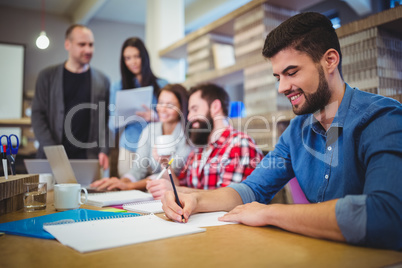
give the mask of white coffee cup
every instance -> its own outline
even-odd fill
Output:
[[[39,182],[46,182],[47,184],[47,190],[50,191],[48,190],[53,190],[54,186],[54,178],[52,174],[50,173],[42,173],[40,174],[39,175]]]
[[[161,135],[157,137],[156,136],[155,147],[156,145],[158,155],[163,156],[170,155],[174,154],[175,150],[175,139],[173,135]]]
[[[82,188],[80,184],[70,183],[66,184],[54,184],[54,205],[57,211],[61,211],[79,208],[81,204],[85,204],[87,202],[88,194],[87,190],[84,188]],[[85,199],[83,203],[81,200],[81,191],[84,191],[85,195]]]

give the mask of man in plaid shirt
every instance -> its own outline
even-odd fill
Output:
[[[229,107],[229,96],[223,88],[213,84],[204,84],[192,88],[190,91],[189,104],[189,112],[188,117],[190,125],[187,129],[188,141],[194,148],[187,159],[185,167],[180,173],[178,178],[172,174],[177,185],[181,185],[176,189],[180,192],[188,193],[200,190],[214,189],[226,186],[233,182],[239,183],[245,179],[255,168],[263,157],[261,151],[257,148],[252,138],[230,126],[227,119]],[[166,190],[172,189],[166,173],[167,180],[158,180],[148,182],[147,187],[148,191],[152,193],[155,199],[160,199]]]

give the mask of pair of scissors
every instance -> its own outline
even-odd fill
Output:
[[[7,158],[10,164],[12,175],[16,175],[15,164],[16,155],[17,155],[19,147],[19,141],[18,137],[14,134],[12,134],[8,136],[6,135],[2,135],[0,138],[0,143],[3,144],[3,137],[7,138],[6,139],[7,148],[5,152],[7,156]],[[15,138],[15,146],[13,146],[12,136],[13,137]]]

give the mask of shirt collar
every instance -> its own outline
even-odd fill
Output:
[[[352,97],[354,91],[346,82],[345,85],[345,92],[340,105],[332,122],[330,128],[343,128],[346,116],[349,109]],[[314,131],[319,134],[325,133],[324,129],[323,128],[316,118],[311,113],[310,118],[310,123]]]
[[[211,148],[220,148],[222,144],[225,144],[233,132],[234,133],[236,130],[230,125],[226,127],[226,128],[219,137],[219,138],[212,142],[208,143],[208,145],[207,146],[199,147],[198,149],[198,153],[202,153],[203,151],[208,149]]]
[[[226,142],[230,136],[235,130],[232,126],[228,126],[222,133],[219,137],[219,138],[214,141],[210,143],[209,142],[209,146],[216,147],[218,147]]]
[[[354,89],[352,89],[346,82],[345,85],[345,92],[340,105],[334,118],[333,123],[332,121],[331,127],[343,127],[344,125],[345,119],[347,115],[350,106],[353,93],[354,93]]]

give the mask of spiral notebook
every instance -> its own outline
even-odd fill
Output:
[[[108,217],[96,220],[80,221],[70,223],[48,224],[44,225],[43,229],[51,234],[60,242],[64,245],[68,246],[82,253],[118,247],[133,244],[196,233],[204,232],[205,229],[192,226],[188,226],[185,224],[172,222],[164,220],[152,214],[141,216],[126,216],[126,214],[122,214],[112,217]]]
[[[0,223],[0,231],[4,232],[7,234],[15,235],[26,236],[45,239],[56,239],[52,235],[47,232],[43,230],[43,225],[50,222],[71,221],[79,221],[88,220],[105,217],[115,216],[121,213],[106,212],[93,210],[83,209],[75,209],[73,210],[63,211],[41,216],[4,223]],[[130,214],[139,216],[141,214],[132,213]]]
[[[163,211],[162,206],[162,202],[159,200],[151,200],[149,201],[136,202],[125,204],[123,205],[123,209],[141,213],[162,213]]]

